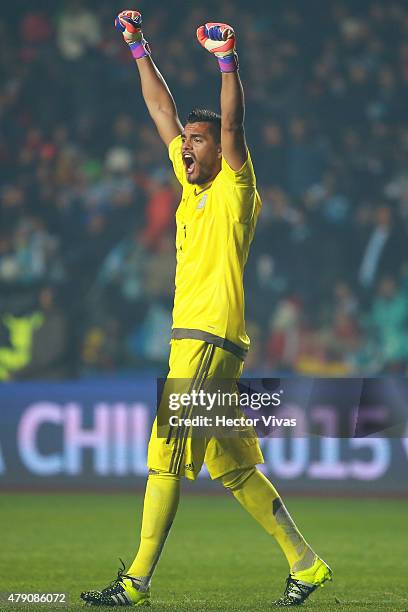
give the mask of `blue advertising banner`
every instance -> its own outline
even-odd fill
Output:
[[[156,378],[136,378],[130,382],[101,380],[85,382],[4,384],[0,389],[0,486],[4,489],[64,489],[108,489],[133,488],[141,484],[146,476],[146,450],[156,406]],[[283,489],[307,493],[318,492],[408,494],[408,437],[380,436],[376,434],[358,437],[336,436],[336,429],[326,435],[297,435],[293,432],[283,436],[273,434],[260,440],[265,459],[263,470]],[[322,424],[335,422],[336,401],[330,404],[330,397],[326,395],[312,406],[311,418]],[[281,413],[302,418],[304,408],[292,393],[291,402],[281,406]],[[209,486],[207,473],[204,467],[196,485],[201,488]],[[387,409],[385,397],[378,408]]]

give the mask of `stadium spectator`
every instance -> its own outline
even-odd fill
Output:
[[[391,372],[403,372],[403,366],[408,356],[408,303],[406,297],[401,291],[396,282],[395,277],[391,276],[386,276],[379,283],[370,316],[370,322],[374,329],[376,336],[378,351],[382,357],[384,369]]]
[[[28,362],[25,366],[14,371],[12,375],[12,379],[23,380],[30,380],[39,378],[48,380],[68,378],[72,373],[69,367],[69,337],[66,317],[56,304],[54,290],[48,287],[40,291],[38,298],[38,308],[32,316],[36,318],[37,323],[33,328],[32,337],[30,341],[30,350]]]
[[[379,206],[375,215],[374,225],[362,249],[361,262],[356,261],[358,272],[358,280],[363,288],[368,289],[372,287],[378,278],[388,273],[392,273],[400,268],[401,264],[401,257],[404,247],[404,235],[399,226],[394,225],[392,215],[392,209],[388,206]]]

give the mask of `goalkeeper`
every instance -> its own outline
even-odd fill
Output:
[[[253,167],[245,139],[243,89],[239,75],[235,33],[230,25],[219,23],[208,23],[198,28],[197,37],[200,44],[217,59],[221,74],[221,116],[208,110],[192,110],[183,128],[179,119],[173,97],[151,57],[150,47],[141,30],[142,20],[139,12],[127,10],[118,15],[115,25],[122,33],[138,68],[144,101],[161,138],[168,149],[175,174],[182,187],[182,198],[176,214],[176,243],[177,261],[172,336],[168,379],[189,379],[189,390],[200,390],[211,379],[239,379],[249,344],[244,319],[243,272],[261,206]],[[177,510],[181,475],[194,480],[205,461],[211,477],[218,480],[279,544],[288,561],[290,570],[284,594],[275,604],[288,606],[301,604],[318,586],[331,579],[331,570],[313,551],[299,532],[272,483],[254,466],[264,461],[255,435],[206,439],[194,437],[185,426],[168,426],[163,435],[161,413],[166,408],[160,405],[148,448],[149,475],[146,488],[139,550],[130,567],[120,569],[116,578],[107,588],[82,593],[81,598],[89,605],[145,605],[149,603],[151,579]]]

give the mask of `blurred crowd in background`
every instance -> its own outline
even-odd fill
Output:
[[[230,21],[237,30],[241,72],[246,94],[246,135],[254,162],[263,207],[246,272],[246,321],[252,344],[246,371],[295,373],[328,376],[408,372],[408,4],[403,1],[275,1],[270,3],[221,0],[200,3],[143,1],[136,7],[143,11],[145,35],[174,95],[182,118],[195,106],[218,110],[220,80],[215,61],[195,42],[195,27],[206,21]],[[114,16],[124,5],[105,0],[24,3],[18,0],[1,13],[0,38],[0,381],[126,373],[148,368],[164,369],[168,356],[175,269],[174,214],[180,195],[164,148],[149,118],[141,97],[137,70],[121,37],[113,27]]]

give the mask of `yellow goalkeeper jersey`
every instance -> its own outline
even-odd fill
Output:
[[[256,180],[250,154],[240,171],[234,171],[223,158],[221,170],[213,181],[204,185],[192,185],[187,182],[181,151],[182,143],[181,136],[177,136],[169,145],[169,156],[176,176],[183,188],[181,201],[176,212],[176,243],[177,259],[172,339],[189,338],[204,340],[232,352],[243,359],[249,346],[249,339],[245,330],[243,274],[261,205],[261,201],[256,188]]]

